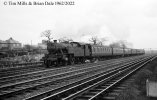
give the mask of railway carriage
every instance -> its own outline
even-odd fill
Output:
[[[136,50],[137,55],[139,55],[141,52],[141,50],[139,49]]]
[[[125,48],[124,51],[124,56],[128,56],[131,55],[131,49],[127,48]]]
[[[137,53],[137,49],[131,49],[131,55],[136,55]]]
[[[145,54],[145,50],[143,49],[142,48],[141,54]]]
[[[125,51],[121,48],[113,48],[113,56],[123,56],[124,52]]]
[[[143,49],[137,49],[137,55],[141,55],[145,53]]]
[[[112,49],[110,47],[104,46],[92,45],[92,52],[91,52],[93,57],[107,56],[111,56],[112,54]]]
[[[90,52],[91,50],[90,54],[91,52],[90,57],[86,58],[87,59],[93,62],[94,61],[97,59],[100,60],[101,59],[105,59],[112,56],[112,48],[111,48],[107,46],[93,45],[89,45],[90,50],[91,48]],[[88,59],[89,58],[91,59]]]

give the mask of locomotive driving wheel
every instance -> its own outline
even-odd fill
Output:
[[[46,66],[49,68],[51,65],[51,61],[49,60],[46,61]]]
[[[75,59],[72,57],[69,62],[71,66],[72,65],[75,63]]]
[[[81,63],[85,63],[85,58],[81,58]]]
[[[63,66],[67,66],[68,64],[69,63],[65,60],[62,61],[63,65]]]
[[[53,66],[58,67],[58,61],[53,61],[52,64]]]

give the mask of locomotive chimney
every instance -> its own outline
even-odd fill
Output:
[[[57,40],[54,40],[54,43],[57,43]]]

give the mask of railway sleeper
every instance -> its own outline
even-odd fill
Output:
[[[112,92],[107,94],[110,96],[118,96],[120,94],[116,92]]]
[[[94,90],[90,90],[90,92],[99,92],[104,89],[92,89]]]
[[[108,97],[103,97],[103,99],[108,100],[115,100],[116,98],[112,96],[106,96]]]

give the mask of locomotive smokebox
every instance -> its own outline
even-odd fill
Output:
[[[54,43],[57,43],[57,40],[54,40]]]

